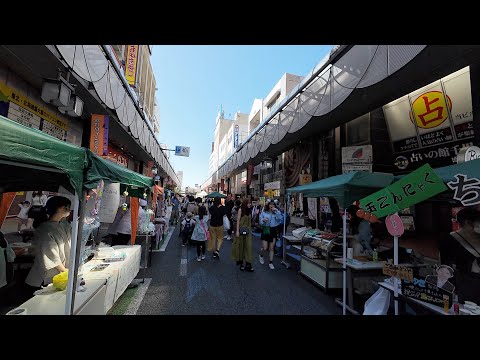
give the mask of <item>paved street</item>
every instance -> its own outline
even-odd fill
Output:
[[[196,262],[196,250],[195,246],[181,247],[178,236],[179,228],[177,226],[170,240],[165,252],[157,252],[153,254],[152,265],[147,271],[147,277],[152,278],[151,282],[137,312],[140,315],[249,315],[256,314],[281,315],[285,314],[312,315],[341,314],[341,310],[334,302],[332,297],[325,295],[322,291],[293,270],[288,270],[281,264],[279,258],[274,258],[275,270],[270,270],[267,262],[262,266],[256,257],[254,263],[255,273],[241,272],[230,257],[231,241],[224,240],[219,260],[212,258],[210,254],[201,262]],[[254,239],[254,249],[260,248],[260,240]]]

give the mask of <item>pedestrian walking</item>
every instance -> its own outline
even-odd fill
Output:
[[[195,241],[197,253],[197,261],[201,262],[200,261],[205,259],[206,243],[208,239],[209,235],[207,228],[207,224],[208,218],[207,211],[206,207],[202,205],[198,209],[199,214],[194,218],[195,226],[191,237],[192,241]]]
[[[223,217],[226,216],[226,212],[225,207],[221,205],[221,201],[220,197],[216,196],[212,205],[209,210],[210,216],[210,239],[208,242],[208,251],[213,253],[213,258],[219,259],[219,254],[224,237]]]
[[[252,266],[253,255],[252,246],[252,226],[251,207],[251,203],[248,199],[244,199],[241,204],[240,208],[237,212],[237,218],[235,224],[234,231],[235,237],[232,246],[232,258],[240,268],[241,271],[253,272],[254,270]]]

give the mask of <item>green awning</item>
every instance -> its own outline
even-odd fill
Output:
[[[218,197],[222,198],[226,198],[227,196],[218,192],[213,192],[209,194],[205,197],[209,198],[213,198],[218,196]]]
[[[86,157],[84,149],[60,140],[35,129],[28,128],[0,115],[0,159],[15,163],[21,163],[29,165],[38,165],[59,170],[67,175],[71,186],[77,193],[81,194],[83,179],[83,171],[86,165]],[[8,170],[12,172],[3,171],[0,181],[0,186],[5,184],[4,191],[35,190],[48,190],[54,182],[60,183],[66,178],[62,173],[60,178],[55,179],[55,174],[39,170],[31,171],[24,167],[22,169],[9,165]],[[32,185],[34,189],[27,186],[27,182]],[[16,185],[19,190],[14,190]],[[18,175],[14,172],[18,170]]]
[[[451,181],[455,181],[454,175],[459,174],[467,175],[470,178],[475,177],[480,179],[480,159],[470,161],[451,165],[439,168],[434,169],[435,173],[446,183]]]
[[[154,183],[153,179],[130,170],[122,166],[93,154],[90,150],[85,149],[88,162],[88,169],[86,173],[84,186],[88,189],[96,188],[99,181],[104,180],[105,182],[120,183],[125,185],[137,187],[143,189],[147,188],[150,189]]]
[[[394,178],[392,174],[382,173],[374,173],[358,171],[331,177],[307,184],[287,189],[286,193],[301,193],[306,197],[335,197],[339,204],[345,207],[362,198],[374,192],[378,189],[383,188],[391,184]]]

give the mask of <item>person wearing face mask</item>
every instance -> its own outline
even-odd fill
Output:
[[[35,258],[34,263],[25,281],[30,288],[31,293],[51,283],[54,276],[67,270],[69,261],[71,242],[71,226],[67,220],[70,213],[71,202],[67,198],[60,196],[54,196],[48,200],[40,215],[35,220],[33,226],[36,230],[34,235],[35,253]]]
[[[480,211],[472,208],[465,208],[457,213],[457,220],[460,226],[458,231],[450,233],[448,254],[449,252],[450,257],[441,262],[452,266],[455,270],[456,289],[458,294],[459,301],[462,303],[466,300],[480,304]]]

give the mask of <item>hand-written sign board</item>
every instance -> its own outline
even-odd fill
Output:
[[[452,304],[452,294],[425,281],[425,279],[421,279],[414,277],[412,281],[404,280],[401,281],[401,290],[403,295],[423,301],[435,305],[442,307],[445,307],[446,304],[449,309]],[[448,301],[448,304],[445,303]]]
[[[385,263],[383,269],[383,274],[391,276],[398,278],[402,280],[406,280],[413,281],[413,272],[412,268],[401,266]]]
[[[389,186],[379,191],[360,200],[360,207],[365,210],[375,215],[379,218],[392,214],[410,206],[425,200],[448,189],[446,186],[433,170],[428,163]]]

